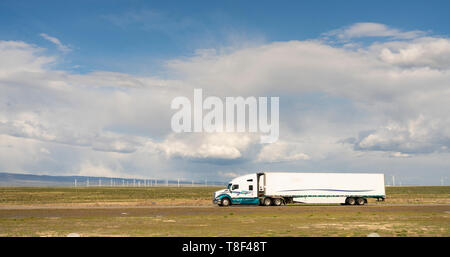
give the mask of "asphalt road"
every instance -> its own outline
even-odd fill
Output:
[[[45,209],[151,209],[180,208],[219,208],[223,209],[230,208],[284,208],[307,207],[329,207],[352,208],[360,208],[383,207],[417,207],[446,206],[450,206],[450,204],[374,204],[370,204],[362,206],[349,206],[334,204],[327,205],[325,204],[321,205],[303,204],[275,206],[271,206],[267,207],[266,206],[244,205],[234,205],[226,207],[221,207],[213,204],[211,205],[200,206],[198,205],[169,205],[147,206],[0,206],[0,210],[22,210]]]
[[[228,213],[232,210],[235,214],[258,213],[293,213],[326,211],[335,212],[406,212],[410,211],[421,212],[421,211],[428,212],[432,211],[443,212],[450,212],[450,204],[404,204],[390,205],[385,204],[381,205],[351,206],[330,205],[326,206],[310,205],[295,205],[263,207],[264,206],[240,206],[220,207],[212,205],[210,206],[137,206],[123,207],[117,206],[95,207],[72,207],[68,206],[42,207],[0,207],[0,218],[51,217],[92,217],[107,216],[111,217],[173,215],[191,215],[214,214],[222,215],[224,213]]]

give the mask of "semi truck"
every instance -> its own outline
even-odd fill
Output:
[[[345,205],[366,205],[368,198],[375,198],[379,201],[385,201],[385,196],[384,174],[364,173],[303,173],[281,172],[261,172],[240,176],[233,179],[228,185],[226,189],[216,191],[213,196],[213,203],[222,206],[228,206],[236,204],[247,205],[279,206],[284,204],[301,203],[337,203]]]

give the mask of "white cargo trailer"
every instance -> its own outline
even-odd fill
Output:
[[[367,198],[375,198],[384,201],[385,195],[384,174],[362,173],[301,173],[279,172],[264,172],[245,175],[236,178],[231,181],[226,189],[215,192],[213,202],[221,206],[227,206],[233,204],[245,204],[274,205],[278,206],[282,204],[295,203],[338,203],[350,205],[363,205],[367,203]]]

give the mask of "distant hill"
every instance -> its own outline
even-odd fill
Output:
[[[136,186],[155,185],[155,179],[149,180],[142,179],[124,178],[97,177],[77,176],[61,176],[39,175],[28,174],[8,173],[0,172],[0,186],[75,186],[75,180],[78,186],[111,186],[111,184],[114,186]],[[167,180],[157,179],[157,185],[167,185]],[[189,181],[180,181],[180,185],[191,185],[193,181],[187,180]],[[224,182],[208,182],[209,185],[224,185]],[[178,184],[178,180],[168,180],[169,185],[174,185]],[[195,184],[204,184],[204,181],[194,181]]]

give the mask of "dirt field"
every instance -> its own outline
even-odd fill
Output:
[[[217,188],[115,188],[0,188],[0,236],[65,236],[70,233],[77,233],[84,236],[272,236],[366,236],[370,233],[377,233],[381,236],[450,236],[450,187],[407,187],[387,188],[387,202],[383,203],[370,202],[368,206],[312,205],[294,205],[277,207],[247,206],[233,206],[225,208],[212,205],[211,195]]]

